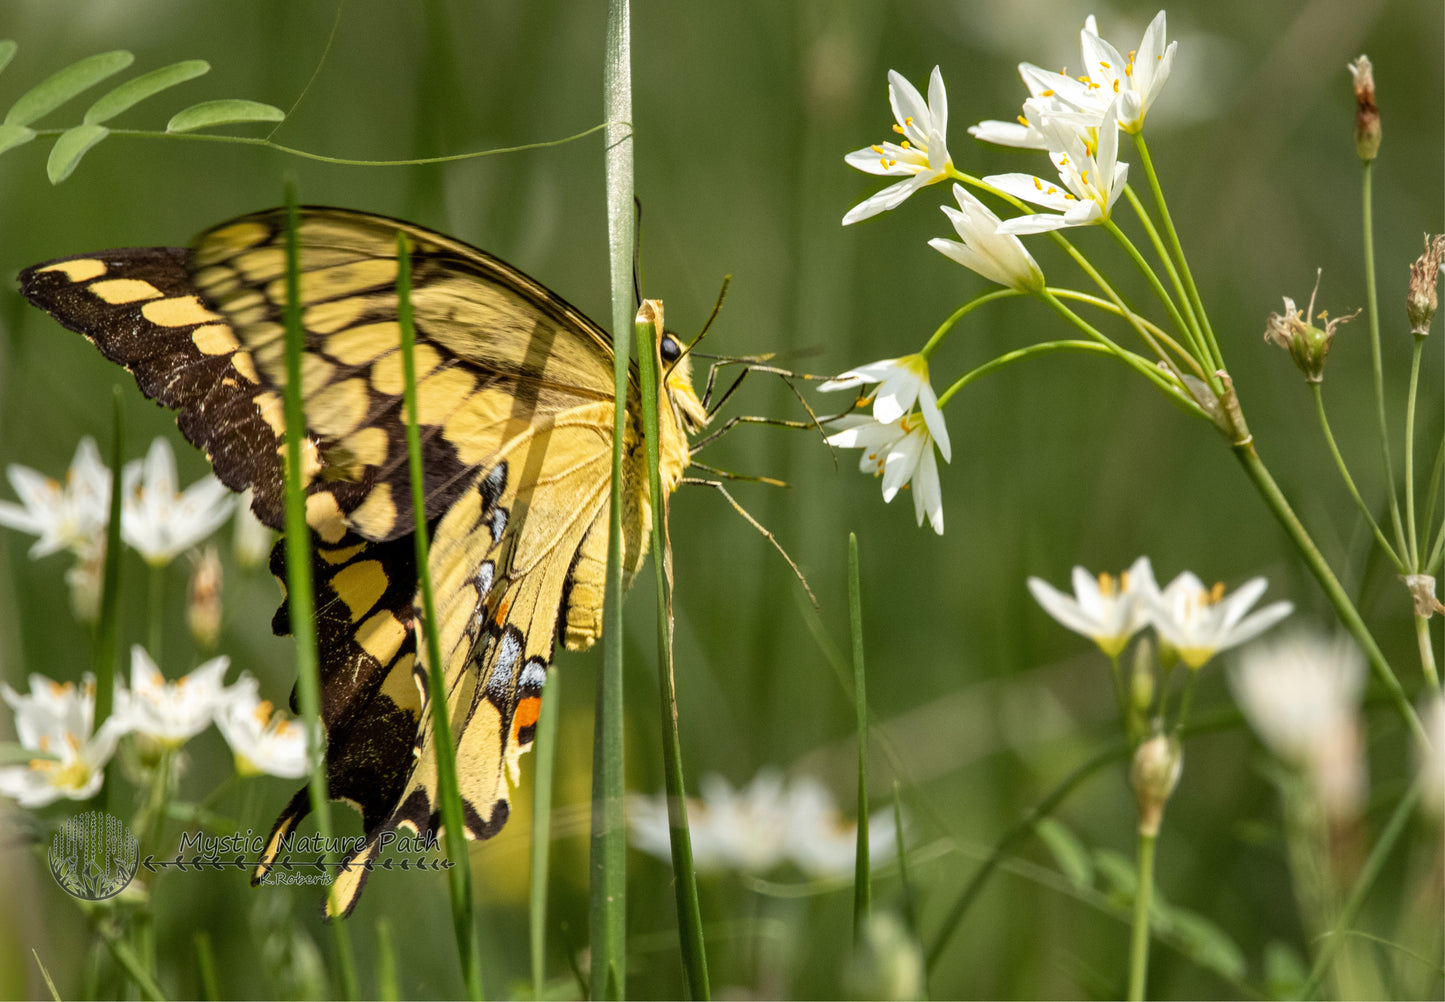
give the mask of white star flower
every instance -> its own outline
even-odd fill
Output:
[[[17,739],[24,749],[41,754],[24,765],[0,766],[0,794],[15,799],[22,808],[39,808],[61,799],[84,800],[96,794],[104,780],[104,768],[130,723],[126,692],[118,686],[115,693],[115,710],[96,732],[94,727],[95,693],[93,677],[87,676],[79,687],[72,683],[61,685],[38,674],[30,675],[30,695],[21,695],[0,682],[0,695],[14,710]]]
[[[1080,35],[1085,74],[1080,79],[1047,70],[1027,62],[1019,64],[1019,71],[1030,94],[1018,123],[985,121],[967,130],[976,138],[1001,145],[1038,149],[1050,148],[1037,123],[1045,116],[1060,117],[1072,112],[1098,121],[1116,99],[1115,119],[1119,127],[1132,135],[1141,131],[1148,112],[1170,74],[1178,42],[1166,43],[1166,14],[1161,9],[1146,30],[1138,49],[1123,57],[1117,49],[1098,35],[1094,17],[1090,14]]]
[[[0,524],[40,537],[30,550],[30,556],[35,559],[67,548],[85,560],[103,551],[105,531],[109,515],[111,473],[102,461],[93,438],[85,437],[80,442],[63,484],[25,466],[12,463],[7,469],[7,475],[21,503],[0,502]]]
[[[210,725],[223,698],[223,679],[229,665],[229,658],[224,656],[211,659],[173,683],[168,683],[145,650],[139,644],[132,647],[131,699],[130,704],[132,730],[172,747],[178,747]]]
[[[1207,590],[1194,574],[1186,571],[1178,576],[1163,589],[1148,596],[1152,620],[1161,641],[1171,646],[1189,668],[1199,669],[1218,653],[1249,641],[1282,620],[1294,610],[1288,601],[1277,602],[1245,615],[1268,587],[1263,576],[1252,579],[1226,597],[1222,583]]]
[[[1228,679],[1236,700],[1249,723],[1269,750],[1282,760],[1304,770],[1330,817],[1352,816],[1364,800],[1366,777],[1358,711],[1366,679],[1365,659],[1357,647],[1346,637],[1331,639],[1314,633],[1296,632],[1254,645],[1244,652]]]
[[[812,877],[843,876],[853,873],[856,850],[857,825],[843,822],[828,791],[818,781],[804,777],[789,782],[775,769],[765,768],[745,787],[735,792],[724,778],[714,774],[704,776],[699,784],[701,799],[688,799],[688,820],[695,867],[700,871],[729,870],[762,876],[790,862]],[[671,859],[669,827],[665,796],[629,798],[627,816],[633,846],[664,861]],[[870,858],[882,861],[895,853],[895,832],[890,812],[879,812],[869,822]]]
[[[1151,564],[1147,556],[1141,556],[1116,579],[1108,574],[1093,575],[1081,566],[1074,566],[1072,573],[1074,596],[1067,595],[1036,576],[1028,578],[1027,585],[1031,593],[1048,614],[1067,628],[1091,639],[1112,659],[1123,651],[1134,634],[1150,623],[1150,610],[1146,597],[1157,593]]]
[[[938,443],[946,461],[951,460],[951,448],[945,423],[937,403],[937,397],[931,386],[927,361],[920,353],[893,359],[885,359],[855,368],[821,384],[819,392],[829,392],[875,383],[880,384],[873,394],[874,418],[884,425],[895,422],[910,412],[916,402],[929,432]]]
[[[223,691],[215,716],[215,722],[233,751],[238,773],[244,776],[267,774],[296,780],[309,772],[304,728],[299,723],[273,711],[272,703],[260,699],[258,682],[253,676],[243,675],[237,683]]]
[[[911,83],[896,71],[889,71],[889,98],[895,117],[894,131],[903,137],[901,143],[884,142],[849,153],[845,158],[848,164],[865,172],[904,179],[872,195],[848,211],[842,220],[845,226],[897,207],[918,189],[946,178],[952,168],[946,144],[947,118],[947,97],[940,70],[936,66],[931,73],[927,103]]]
[[[1058,213],[1039,213],[1012,218],[1000,224],[999,233],[1027,234],[1101,222],[1107,219],[1126,182],[1129,165],[1117,161],[1118,131],[1114,124],[1116,105],[1112,103],[1096,127],[1097,139],[1091,144],[1078,122],[1072,119],[1046,117],[1038,124],[1045,137],[1052,160],[1067,191],[1034,175],[1014,173],[985,177],[984,182],[1015,197]]]
[[[826,440],[828,444],[843,448],[858,448],[863,450],[860,462],[860,472],[882,477],[882,492],[885,503],[889,503],[902,488],[912,483],[916,519],[920,527],[926,515],[936,534],[943,534],[944,528],[940,483],[934,449],[935,441],[925,421],[919,415],[911,413],[889,424],[861,415],[846,415],[831,423],[830,428],[835,430]]]
[[[930,246],[957,262],[990,280],[1026,293],[1036,293],[1044,288],[1044,278],[1037,264],[1017,236],[999,233],[1000,219],[978,199],[960,185],[954,184],[953,191],[958,204],[957,210],[947,205],[940,207],[952,223],[962,242],[939,238],[930,239]]]
[[[205,539],[229,518],[234,501],[228,490],[212,475],[207,475],[182,492],[178,491],[175,458],[170,444],[162,437],[153,441],[144,461],[127,463],[122,475],[123,491],[122,535],[126,543],[138,551],[151,565],[166,565],[182,552]]]

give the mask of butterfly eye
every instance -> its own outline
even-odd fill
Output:
[[[681,357],[682,349],[676,338],[669,334],[665,334],[659,343],[659,352],[663,361],[669,363],[675,362]]]

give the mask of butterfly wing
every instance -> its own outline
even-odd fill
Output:
[[[613,420],[611,347],[601,329],[534,281],[476,249],[411,224],[343,210],[307,209],[300,225],[301,298],[306,339],[301,378],[307,430],[303,469],[314,556],[331,793],[360,806],[369,842],[360,857],[374,858],[382,835],[398,826],[435,829],[435,771],[423,676],[417,670],[415,571],[394,285],[396,233],[405,232],[412,246],[418,396],[443,665],[470,838],[493,835],[507,817],[507,788],[531,734],[555,637],[585,648],[599,635]],[[201,236],[194,249],[128,249],[40,264],[20,275],[25,295],[133,372],[145,393],[177,411],[181,430],[210,456],[221,479],[234,488],[254,487],[259,517],[280,528],[282,513],[285,257],[284,213],[277,211],[236,219]],[[644,557],[650,511],[636,420],[628,422],[624,558],[630,573]],[[258,880],[310,806],[303,790],[278,820]],[[675,468],[685,465],[686,443],[669,411],[663,452]],[[363,868],[342,876],[341,911],[353,908],[366,876]]]

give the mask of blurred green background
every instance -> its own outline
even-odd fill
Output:
[[[734,492],[794,556],[818,594],[831,641],[846,650],[846,535],[859,534],[872,719],[901,755],[902,774],[875,756],[869,781],[885,807],[895,780],[911,819],[921,929],[928,942],[987,846],[1113,731],[1107,667],[1089,644],[1049,621],[1024,590],[1030,573],[1062,585],[1074,563],[1115,572],[1146,552],[1164,581],[1184,568],[1233,586],[1258,573],[1310,623],[1330,623],[1327,605],[1215,431],[1182,415],[1122,367],[1091,356],[1054,356],[980,381],[948,408],[954,461],[941,472],[947,535],[915,527],[910,495],[886,507],[850,452],[831,456],[815,434],[739,428],[703,457],[719,467],[788,480],[789,490],[739,484]],[[891,136],[885,72],[892,67],[922,87],[936,63],[950,88],[950,151],[962,171],[1043,170],[1038,155],[979,146],[964,131],[974,121],[1018,114],[1020,60],[1075,70],[1084,15],[1122,49],[1134,47],[1156,6],[903,1],[638,5],[633,12],[637,187],[643,206],[645,294],[665,298],[669,325],[686,334],[703,324],[725,274],[733,281],[709,350],[732,354],[776,352],[781,365],[821,374],[912,351],[984,282],[927,248],[927,238],[953,234],[937,208],[947,192],[929,188],[895,212],[844,230],[838,220],[878,182],[845,166],[844,153]],[[1261,342],[1265,318],[1287,294],[1303,304],[1321,266],[1320,306],[1337,316],[1365,304],[1348,60],[1365,51],[1374,59],[1385,133],[1375,185],[1386,382],[1398,430],[1410,349],[1401,300],[1422,232],[1442,230],[1442,11],[1438,2],[1219,2],[1168,8],[1175,71],[1147,124],[1151,150],[1260,451],[1398,664],[1415,663],[1406,607],[1329,465],[1302,381],[1282,352]],[[124,387],[128,459],[161,433],[177,441],[184,484],[206,465],[122,371],[19,299],[10,277],[42,259],[123,245],[181,245],[212,223],[281,202],[283,178],[295,176],[303,201],[392,213],[463,238],[516,264],[598,319],[610,316],[600,135],[552,148],[431,167],[347,168],[225,143],[110,137],[58,188],[46,182],[44,138],[0,158],[0,458],[60,476],[83,434],[109,441],[111,385]],[[131,49],[136,73],[189,57],[210,60],[210,74],[131,110],[115,126],[159,129],[174,110],[210,97],[249,97],[290,111],[275,141],[335,157],[397,159],[511,146],[572,135],[600,123],[604,4],[347,1],[334,3],[4,0],[0,32],[21,46],[0,82],[0,107],[60,66],[101,50]],[[682,489],[673,500],[680,718],[688,776],[717,771],[739,785],[768,764],[819,777],[850,805],[855,764],[851,699],[813,637],[797,582],[765,541],[710,490]],[[1158,885],[1168,900],[1204,915],[1240,944],[1256,986],[1268,942],[1304,949],[1258,747],[1239,727],[1191,742],[1161,843]],[[957,934],[928,985],[933,997],[1113,996],[1122,992],[1128,927],[1059,889],[1000,873]],[[251,891],[242,874],[170,875],[156,902],[168,992],[196,994],[191,934],[210,932],[226,997],[309,994],[328,947],[311,889]],[[845,886],[792,899],[722,875],[704,879],[703,904],[717,995],[826,997],[844,991],[852,892]],[[576,993],[565,957],[585,947],[590,713],[600,653],[558,655],[562,709],[549,967],[560,994]],[[36,950],[67,997],[83,991],[89,932],[6,814],[0,878],[11,899],[0,920],[0,995],[44,994],[30,952]],[[29,671],[72,680],[90,664],[91,637],[70,617],[61,556],[32,563],[25,537],[0,533],[0,676],[18,689]],[[392,923],[406,998],[460,993],[442,876],[374,878],[352,925],[367,988],[379,915]],[[489,993],[525,993],[528,782],[502,837],[472,849]],[[278,593],[268,574],[238,572],[228,557],[223,651],[280,703],[293,680],[292,649],[268,630]],[[671,997],[681,992],[669,869],[630,853],[631,995]],[[1382,503],[1363,321],[1341,329],[1324,385],[1339,439],[1367,499]],[[661,789],[649,574],[629,601],[629,789]],[[934,359],[935,387],[1004,351],[1066,333],[1039,305],[1009,301],[971,314]],[[1132,854],[1135,813],[1122,768],[1104,771],[1067,801],[1059,816],[1086,844]],[[1182,951],[1159,946],[1150,976],[1155,996],[1218,997],[1238,990]],[[1378,710],[1371,722],[1374,792],[1388,807],[1410,767],[1396,717]],[[291,792],[286,780],[253,781],[222,806],[242,827],[266,828]],[[225,746],[213,731],[194,742],[182,792],[199,798],[230,769]],[[183,625],[184,561],[170,578],[166,675],[176,677],[197,662]],[[1443,420],[1440,334],[1428,345],[1420,408],[1428,464]],[[799,418],[797,401],[772,379],[751,376],[732,412]],[[1142,305],[1141,287],[1100,232],[1075,239]],[[142,564],[128,554],[128,643],[143,638]],[[1030,241],[1051,284],[1083,288],[1083,278],[1043,240]],[[1366,913],[1388,916],[1409,896],[1401,867]],[[1218,664],[1195,696],[1200,711],[1229,702]],[[882,874],[875,893],[881,908],[897,904],[898,882]],[[39,123],[73,125],[80,99]],[[1020,850],[1039,863],[1051,859],[1036,841]]]

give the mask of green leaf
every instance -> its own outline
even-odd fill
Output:
[[[1062,873],[1076,887],[1087,887],[1093,885],[1094,867],[1090,861],[1088,849],[1066,826],[1052,818],[1043,818],[1035,826],[1035,832],[1049,849]]]
[[[28,127],[0,122],[0,153],[28,142],[35,138],[36,132]]]
[[[187,60],[163,67],[126,81],[99,98],[84,114],[85,124],[96,124],[104,122],[159,92],[207,73],[211,65],[203,60]]]
[[[284,120],[285,114],[281,109],[263,103],[240,99],[219,99],[200,103],[182,110],[172,117],[166,128],[167,133],[181,133],[218,125],[263,121],[276,122]]]
[[[0,71],[3,71],[15,54],[18,49],[18,44],[13,40],[5,39],[0,41]]]
[[[1171,918],[1173,930],[1192,960],[1201,966],[1216,972],[1228,980],[1237,981],[1246,974],[1246,963],[1242,950],[1220,927],[1197,913],[1179,908],[1173,908]]]
[[[1132,904],[1138,885],[1134,861],[1119,853],[1109,849],[1100,848],[1093,851],[1093,865],[1103,881],[1105,890],[1116,904],[1127,906]],[[1156,912],[1161,903],[1156,900]]]
[[[106,127],[96,124],[82,124],[66,131],[59,136],[52,148],[47,164],[47,173],[52,185],[58,184],[70,176],[86,152],[111,132]]]
[[[4,120],[5,124],[28,125],[104,79],[128,67],[135,59],[129,51],[117,50],[88,57],[58,71],[22,95],[11,107]]]
[[[1290,945],[1278,940],[1274,940],[1266,945],[1264,953],[1264,967],[1266,987],[1271,998],[1278,999],[1294,999],[1300,997],[1299,993],[1308,979],[1308,969],[1303,959]]]

